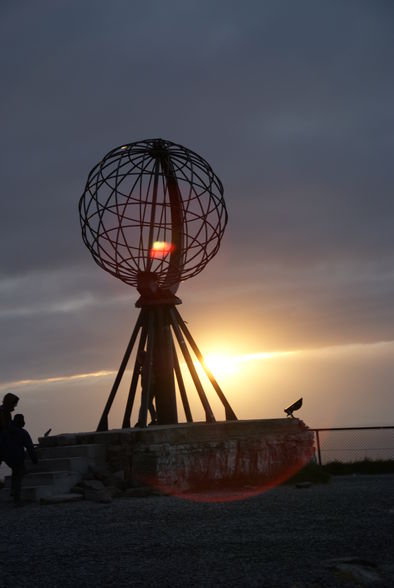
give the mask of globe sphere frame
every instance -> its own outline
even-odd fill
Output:
[[[98,265],[122,281],[141,290],[153,279],[156,287],[176,291],[180,282],[196,276],[218,252],[228,218],[221,182],[205,159],[193,151],[173,142],[161,139],[147,139],[118,147],[110,151],[90,172],[79,206],[80,218],[83,240]]]

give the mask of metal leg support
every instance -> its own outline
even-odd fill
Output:
[[[237,420],[236,416],[219,385],[214,377],[212,373],[209,369],[205,364],[204,359],[199,349],[186,325],[183,320],[178,310],[175,307],[174,312],[181,328],[195,354],[207,375],[219,397],[225,409],[226,420]]]
[[[112,388],[103,412],[96,431],[108,431],[108,415],[117,391],[131,354],[134,345],[138,335],[139,330],[141,326],[142,310],[141,310],[128,345],[117,375]]]

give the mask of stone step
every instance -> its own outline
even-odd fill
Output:
[[[53,490],[52,486],[48,485],[30,485],[32,486],[22,487],[21,494],[21,500],[25,501],[38,502],[42,498],[50,496],[53,494]]]
[[[67,471],[43,471],[45,472],[29,473],[24,476],[22,480],[22,488],[33,486],[51,486],[55,492],[58,493],[68,490],[81,479],[81,475],[77,472]],[[11,487],[11,476],[6,476],[5,481],[5,488],[8,489]]]
[[[36,465],[26,462],[26,469],[29,474],[34,473],[52,471],[73,471],[82,474],[88,471],[89,465],[89,461],[87,457],[58,457],[54,458],[41,458]]]
[[[101,444],[80,444],[49,447],[38,446],[37,451],[39,460],[38,464],[33,464],[27,460],[26,465],[27,472],[22,480],[22,488],[21,499],[27,501],[39,501],[44,498],[65,494],[82,479],[84,473],[88,471],[90,466],[99,466],[105,464],[105,447]],[[1,492],[1,500],[11,500],[9,496],[11,484],[11,475],[5,477],[5,488]]]
[[[80,501],[84,499],[83,495],[77,494],[67,493],[69,494],[58,494],[50,496],[44,496],[40,498],[40,504],[55,504],[73,502]]]
[[[51,496],[53,491],[51,486],[48,485],[44,486],[39,485],[37,486],[31,486],[23,487],[21,491],[21,500],[29,502],[38,502],[42,498]],[[13,499],[10,495],[10,488],[5,488],[0,491],[0,498],[1,502],[12,503]]]
[[[49,447],[41,446],[37,448],[39,458],[46,459],[76,457],[84,457],[95,462],[105,459],[105,446],[101,444],[81,444],[79,445],[70,445]]]

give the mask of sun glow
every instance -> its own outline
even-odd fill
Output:
[[[253,361],[257,361],[273,359],[285,356],[295,355],[296,351],[279,351],[275,352],[262,352],[247,354],[234,355],[227,353],[207,353],[204,357],[204,365],[212,372],[214,376],[221,380],[235,376],[242,371],[242,364]],[[199,362],[195,361],[196,368],[199,368]]]
[[[226,377],[233,375],[238,372],[238,362],[234,361],[237,358],[229,356],[216,354],[208,354],[204,359],[204,364],[213,374],[219,378]]]

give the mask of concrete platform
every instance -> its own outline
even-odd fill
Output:
[[[101,447],[101,460],[111,472],[121,472],[127,487],[150,485],[169,493],[184,492],[220,484],[274,484],[289,477],[310,460],[313,454],[313,434],[301,420],[288,418],[206,423],[184,423],[175,425],[111,430],[106,432],[91,432],[59,435],[40,439],[40,451],[48,457],[59,457],[89,455],[89,446]]]

